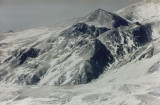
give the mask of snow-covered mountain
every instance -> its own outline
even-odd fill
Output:
[[[97,79],[108,67],[112,68],[112,64],[116,65],[120,65],[121,62],[129,62],[141,53],[135,54],[141,48],[150,43],[152,34],[151,32],[150,25],[138,25],[129,23],[124,19],[119,16],[112,13],[109,13],[103,10],[99,9],[81,19],[85,20],[83,21],[78,19],[74,24],[64,29],[56,30],[57,34],[52,28],[50,30],[46,28],[31,31],[35,33],[35,35],[30,32],[23,32],[19,34],[20,37],[18,38],[17,33],[14,34],[17,36],[11,35],[11,38],[6,38],[3,40],[1,42],[2,49],[1,50],[2,55],[1,64],[1,82],[4,83],[23,84],[30,85],[37,84],[54,85],[77,84],[81,84],[90,82],[94,79]],[[94,25],[87,24],[91,22],[95,15],[97,15],[95,21],[100,24],[104,20],[109,18],[110,21],[105,23],[107,27],[101,27]],[[12,36],[19,39],[13,39]],[[86,20],[87,19],[87,23],[84,23]],[[11,42],[8,40],[11,39]]]
[[[136,4],[134,4],[131,6],[130,6],[118,11],[117,13],[121,16],[129,20],[134,22],[149,23],[156,21],[159,21],[160,19],[159,20],[160,15],[159,10],[160,12],[160,0],[145,0]]]
[[[160,54],[160,33],[159,25],[160,14],[159,16],[160,9],[159,0],[146,0],[116,12],[118,14],[111,13],[101,9],[98,9],[91,13],[83,17],[77,18],[53,25],[52,27],[43,27],[35,29],[32,29],[20,32],[0,34],[0,104],[5,105],[24,105],[22,104],[31,105],[67,105],[160,105],[160,100],[159,96],[160,90],[159,91],[160,84],[159,80]]]

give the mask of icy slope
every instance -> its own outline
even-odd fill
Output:
[[[117,13],[121,16],[133,22],[137,22],[137,21],[141,23],[149,23],[157,21],[160,21],[160,0],[143,0],[143,1],[128,7],[118,11]]]

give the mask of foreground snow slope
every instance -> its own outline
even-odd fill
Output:
[[[160,103],[160,86],[159,82],[160,76],[159,77],[160,70],[159,72],[160,64],[160,54],[158,54],[154,56],[154,57],[140,61],[137,62],[133,61],[130,63],[120,68],[104,73],[99,80],[93,82],[93,83],[85,85],[65,86],[56,87],[50,86],[27,86],[1,85],[0,90],[0,98],[1,96],[0,103],[2,105],[159,105]]]

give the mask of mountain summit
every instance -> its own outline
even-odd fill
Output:
[[[125,26],[129,24],[126,20],[119,16],[113,13],[108,12],[102,9],[99,9],[95,10],[95,11],[80,19],[79,22],[83,22],[91,25],[101,26],[111,29],[116,28],[120,26]]]

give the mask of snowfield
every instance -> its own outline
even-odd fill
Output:
[[[159,61],[160,57],[160,54],[158,54],[151,58],[136,62],[134,61],[118,69],[104,73],[98,80],[92,82],[92,83],[84,85],[79,85],[71,86],[67,85],[61,86],[51,86],[39,85],[27,86],[5,85],[1,85],[0,88],[0,105],[159,105],[160,103],[160,85],[159,81],[160,77],[159,72],[160,74],[160,65]]]

